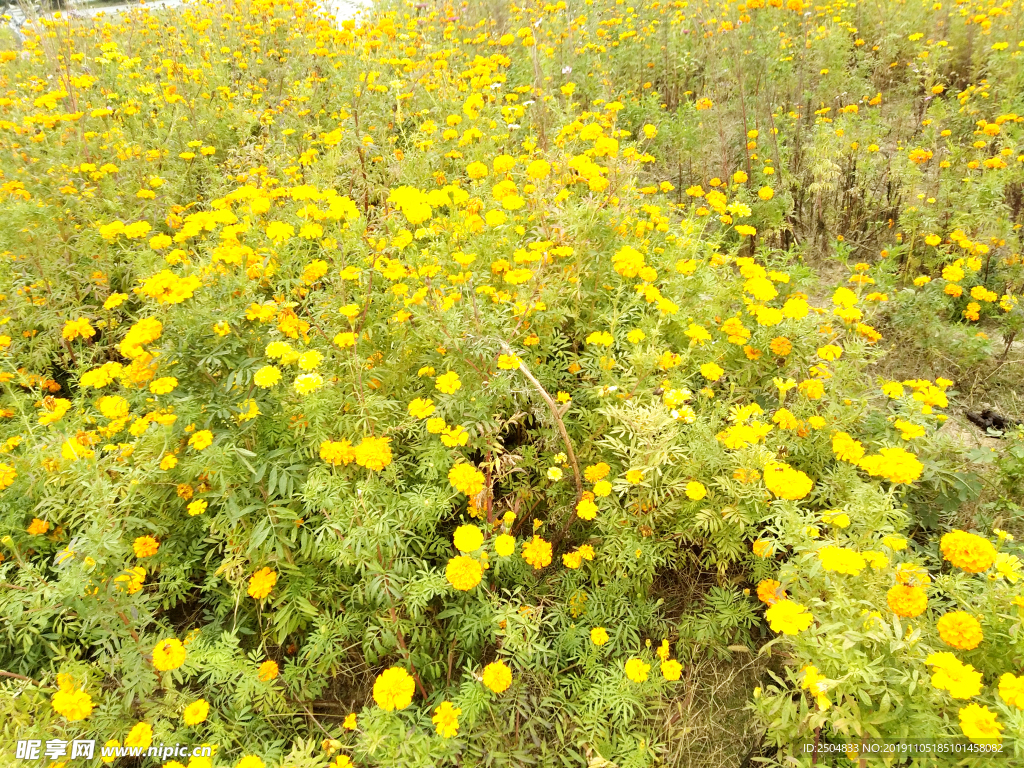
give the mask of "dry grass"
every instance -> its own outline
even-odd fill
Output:
[[[737,653],[729,660],[724,661],[708,657],[697,658],[687,667],[681,694],[665,702],[661,712],[661,731],[667,743],[663,765],[674,768],[740,768],[758,751],[764,730],[753,711],[746,706],[755,687],[762,684],[771,660],[765,656]]]

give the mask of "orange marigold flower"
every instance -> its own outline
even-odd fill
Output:
[[[949,646],[963,650],[972,650],[977,647],[983,639],[983,633],[980,624],[976,618],[963,611],[945,613],[937,622],[937,629],[941,639]]]
[[[133,543],[133,547],[136,557],[141,558],[148,557],[156,554],[159,548],[159,543],[154,537],[146,535],[135,539]]]
[[[887,591],[887,603],[891,611],[900,617],[913,618],[923,613],[927,606],[927,595],[923,587],[896,584]]]
[[[759,600],[769,606],[781,599],[785,599],[787,594],[779,581],[772,579],[764,579],[757,585],[757,596]]]
[[[959,568],[969,573],[978,573],[988,570],[995,560],[996,554],[995,548],[988,540],[976,535],[960,530],[954,530],[944,535],[940,542],[943,558]]]

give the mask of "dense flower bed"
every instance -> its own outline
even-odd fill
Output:
[[[0,52],[0,324],[0,633],[0,753],[12,758],[15,739],[95,739],[106,745],[214,744],[214,758],[192,757],[187,767],[684,764],[672,729],[704,656],[760,659],[759,684],[730,706],[765,735],[742,748],[782,764],[802,743],[930,736],[982,741],[1024,737],[1020,485],[1024,475],[1024,437],[967,457],[939,432],[960,392],[942,372],[887,379],[876,372],[896,333],[953,357],[959,370],[1006,352],[1020,327],[1022,163],[1019,58],[1014,2],[813,8],[801,2],[612,4],[381,5],[358,21],[335,22],[310,2],[258,1],[195,3],[166,16],[137,11],[90,22],[37,19],[21,49]],[[968,83],[956,57],[973,40],[987,78]],[[987,507],[972,518],[982,482],[966,461],[986,462]],[[836,79],[886,90],[837,95]],[[796,89],[789,96],[743,91],[767,83]],[[698,585],[682,607],[680,584]]]

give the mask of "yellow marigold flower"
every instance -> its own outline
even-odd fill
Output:
[[[434,413],[435,407],[431,399],[416,398],[408,404],[408,413],[415,418],[422,419],[426,419]]]
[[[62,331],[62,337],[68,341],[72,341],[80,336],[87,339],[93,337],[96,333],[89,320],[85,318],[79,318],[79,319],[67,322]]]
[[[938,621],[936,626],[940,637],[948,646],[963,650],[972,650],[977,647],[983,639],[983,633],[980,624],[976,618],[963,611],[945,613]]]
[[[352,332],[342,332],[335,335],[332,342],[340,348],[344,349],[355,345],[356,341],[356,334]]]
[[[674,659],[663,660],[660,666],[660,670],[664,678],[669,681],[677,681],[680,679],[683,667],[682,667],[681,663]]]
[[[551,169],[551,165],[546,160],[538,159],[531,162],[527,167],[526,172],[528,177],[535,180],[541,180],[547,178]]]
[[[857,552],[844,548],[830,545],[818,550],[818,557],[824,570],[828,571],[856,576],[867,566],[866,562],[863,556]]]
[[[149,724],[143,721],[136,724],[129,732],[124,742],[124,747],[137,747],[144,752],[151,746],[153,733],[152,728]]]
[[[445,427],[441,433],[441,441],[447,447],[460,447],[468,444],[469,436],[464,427],[460,425],[452,427]]]
[[[636,683],[642,683],[647,680],[651,667],[641,659],[634,657],[627,660],[625,664],[625,673],[630,680]]]
[[[309,350],[299,356],[298,361],[299,368],[306,371],[312,371],[319,367],[323,359],[323,355],[319,351],[313,350]]]
[[[895,570],[895,576],[897,583],[909,586],[918,586],[923,587],[927,586],[931,583],[931,579],[926,568],[916,564],[907,562],[898,564]]]
[[[448,474],[450,484],[459,491],[469,496],[474,496],[478,494],[483,490],[485,479],[484,475],[472,465],[467,463],[458,463],[452,467]]]
[[[777,296],[778,292],[773,283],[768,278],[760,276],[757,276],[747,279],[742,289],[759,301],[764,302],[769,301]],[[732,318],[733,321],[738,322],[738,318]]]
[[[112,293],[105,301],[103,305],[104,309],[112,309],[121,305],[128,297],[128,295],[123,293]]]
[[[484,538],[482,532],[478,526],[470,524],[460,525],[455,531],[453,537],[455,546],[460,552],[467,553],[471,553],[476,551],[482,546]]]
[[[1007,672],[1000,677],[999,684],[999,694],[1003,701],[1008,705],[1020,709],[1024,709],[1024,674],[1018,677],[1011,673]]]
[[[332,466],[347,465],[355,460],[355,451],[348,440],[340,441],[325,441],[321,444],[319,454],[321,459]]]
[[[613,267],[616,272],[622,276],[628,278],[632,278],[637,276],[644,265],[644,255],[630,246],[623,246],[613,257]]]
[[[101,397],[97,402],[97,406],[102,414],[107,418],[111,420],[115,420],[120,419],[128,415],[130,407],[128,402],[122,397],[114,395]]]
[[[973,703],[959,710],[959,719],[963,733],[973,742],[984,744],[1001,743],[1001,732],[1004,726],[998,722],[996,713],[991,711],[988,707]]]
[[[709,381],[718,381],[724,374],[724,370],[718,364],[711,362],[713,363],[706,363],[700,366],[700,372],[703,377]]]
[[[703,484],[697,481],[689,481],[685,487],[685,494],[690,500],[697,501],[704,499],[707,495],[707,489]]]
[[[454,707],[452,703],[448,701],[443,701],[435,710],[431,721],[435,724],[437,733],[444,738],[450,738],[458,734],[459,727],[458,717],[462,712],[461,708]]]
[[[186,707],[183,713],[183,720],[186,726],[190,726],[197,725],[207,720],[210,707],[208,702],[203,699],[199,699]]]
[[[923,587],[900,584],[896,584],[887,591],[887,603],[890,610],[896,615],[907,618],[913,618],[923,613],[927,607],[927,596]]]
[[[774,462],[765,466],[764,473],[764,482],[769,491],[778,498],[790,500],[798,500],[807,496],[813,487],[813,482],[806,474],[783,463]]]
[[[162,377],[156,379],[150,383],[149,388],[151,393],[158,394],[165,394],[174,390],[178,384],[178,380],[174,377]]]
[[[378,706],[389,712],[404,709],[410,705],[415,689],[415,681],[405,670],[399,667],[391,667],[383,672],[376,678],[373,688],[373,697]]]
[[[883,477],[894,483],[910,483],[916,481],[923,472],[923,464],[917,459],[915,455],[901,448],[890,447],[880,449],[879,453],[862,458],[857,464],[872,476]]]
[[[835,455],[838,460],[853,463],[857,462],[865,455],[865,450],[862,444],[858,441],[852,438],[848,433],[839,431],[832,436],[832,448]]]
[[[276,678],[279,673],[279,667],[277,663],[271,659],[260,664],[257,671],[259,680],[263,682],[268,682]]]
[[[1017,556],[1004,552],[997,553],[994,566],[995,572],[992,577],[999,579],[1005,578],[1011,583],[1016,583],[1021,577],[1021,561]],[[997,530],[997,533],[1006,533],[1002,532]],[[1009,537],[1009,533],[1004,535]]]
[[[204,513],[208,507],[208,502],[204,500],[195,500],[188,504],[187,511],[190,516],[196,516]]]
[[[95,452],[79,441],[76,435],[62,443],[61,450],[62,458],[69,461],[76,461],[83,458],[92,458],[95,454]]]
[[[827,361],[833,361],[840,358],[843,353],[843,349],[837,345],[833,344],[828,344],[817,349],[817,353],[820,358]]]
[[[591,483],[595,483],[605,478],[610,473],[610,467],[607,463],[601,462],[600,463],[586,467],[584,471],[584,478]]]
[[[151,556],[156,554],[159,548],[159,542],[152,536],[147,535],[136,538],[133,543],[133,549],[136,557],[143,558]]]
[[[110,748],[114,748],[122,746],[120,741],[116,740],[108,740],[103,746]],[[116,757],[112,755],[110,756],[105,756],[101,757],[101,761],[106,764],[112,763],[116,758]],[[195,768],[199,768],[198,766]]]
[[[73,686],[63,687],[54,694],[51,701],[51,705],[54,711],[69,721],[84,720],[90,716],[94,705],[89,694],[85,690],[77,689]]]
[[[480,162],[471,162],[466,169],[469,178],[475,180],[483,178],[488,175],[489,171],[487,166]]]
[[[499,356],[498,363],[499,369],[506,370],[514,370],[518,369],[521,362],[520,358],[516,355],[507,355],[503,354]]]
[[[481,563],[473,558],[460,555],[450,559],[446,567],[445,575],[448,582],[456,589],[460,591],[468,591],[477,586],[482,580],[483,567]]]
[[[516,544],[516,538],[508,534],[500,534],[494,541],[495,552],[502,557],[507,557],[511,555],[515,552]]]
[[[625,477],[630,484],[639,484],[643,478],[643,471],[638,469],[631,469],[626,472]]]
[[[17,473],[14,467],[0,461],[0,491],[12,485],[17,476]]]
[[[593,627],[590,632],[590,638],[592,643],[597,646],[602,646],[609,641],[609,636],[605,628],[601,627]]]
[[[763,558],[770,558],[774,553],[774,547],[772,543],[766,540],[759,539],[753,542],[752,549],[755,556]]]
[[[276,366],[270,365],[266,365],[259,369],[254,376],[254,382],[258,387],[266,389],[275,386],[281,379],[281,372]]]
[[[595,483],[593,487],[593,492],[596,497],[607,497],[612,492],[612,486],[610,482],[606,480],[602,480]]]
[[[799,383],[798,390],[806,397],[811,400],[816,400],[821,398],[824,394],[824,385],[819,379],[808,379]]]
[[[114,578],[114,581],[117,586],[126,590],[129,595],[135,594],[142,589],[146,574],[145,568],[139,567],[134,567],[121,574]]]
[[[787,316],[784,311],[773,307],[761,306],[757,306],[754,310],[756,323],[764,327],[772,327],[781,323]]]
[[[168,671],[181,667],[185,660],[187,653],[181,641],[175,638],[170,638],[158,642],[154,647],[152,653],[154,667],[160,671]]]
[[[504,662],[499,660],[491,663],[485,666],[482,673],[482,678],[484,685],[492,691],[500,694],[509,688],[513,680],[512,673],[510,669]]]
[[[357,464],[373,471],[378,471],[388,466],[392,461],[392,455],[389,438],[368,437],[364,438],[354,449],[354,457]]]
[[[349,713],[343,722],[342,727],[348,730],[356,730],[357,726],[357,717],[356,713]]]
[[[213,440],[213,433],[209,430],[201,430],[194,433],[190,438],[187,444],[198,451],[204,450],[212,444]]]
[[[771,629],[778,633],[793,635],[805,630],[811,625],[813,618],[805,606],[788,599],[780,599],[767,609],[765,615]]]
[[[582,519],[587,521],[592,520],[596,517],[598,510],[598,506],[590,499],[584,498],[577,504],[576,509],[577,515]]]
[[[533,273],[530,269],[522,268],[508,270],[504,276],[504,282],[513,285],[517,285],[525,283],[533,277]]]
[[[933,686],[941,690],[947,690],[954,699],[969,699],[979,695],[983,687],[983,675],[970,664],[964,664],[951,653],[947,652],[931,653],[924,662],[934,668],[931,680]]]
[[[457,373],[450,371],[435,378],[435,385],[438,390],[445,394],[452,394],[462,387],[461,381]]]
[[[955,566],[969,573],[978,573],[988,570],[995,560],[996,554],[995,548],[988,540],[976,535],[959,530],[954,530],[944,535],[940,541],[940,548],[944,559],[950,562]]]
[[[526,562],[533,566],[536,571],[550,564],[552,560],[552,544],[537,535],[534,535],[532,540],[523,545],[522,551],[522,555]]]
[[[885,536],[882,540],[882,545],[894,551],[901,551],[907,548],[907,540],[901,536]]]
[[[272,569],[268,567],[264,567],[253,574],[250,578],[248,589],[248,594],[255,599],[259,600],[267,597],[273,589],[278,579],[278,574]]]
[[[801,689],[810,691],[815,697],[818,707],[822,710],[826,710],[831,706],[831,702],[826,694],[828,683],[826,678],[821,676],[817,668],[812,665],[808,665],[803,668],[804,679],[801,684]]]
[[[312,373],[298,375],[293,382],[294,389],[301,395],[307,395],[319,389],[323,384],[323,379],[320,374]]]

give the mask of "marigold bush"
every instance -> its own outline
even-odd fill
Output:
[[[807,5],[797,0],[628,4],[613,2],[418,4],[382,0],[355,19],[336,19],[310,0],[209,0],[166,11],[32,19],[0,55],[0,410],[0,756],[11,763],[17,739],[94,739],[114,746],[207,742],[217,753],[186,768],[490,765],[792,765],[807,742],[856,748],[865,737],[997,741],[1024,758],[1024,574],[1017,541],[1024,533],[1024,429],[991,427],[1000,444],[967,447],[950,432],[961,410],[1003,385],[1020,404],[1020,355],[1024,162],[1019,2]],[[711,702],[700,697],[720,670],[736,689]]]

